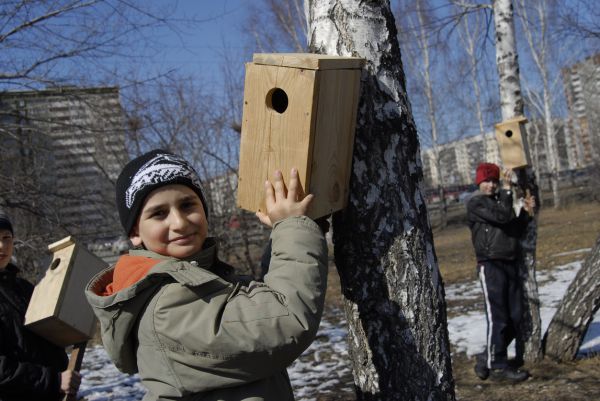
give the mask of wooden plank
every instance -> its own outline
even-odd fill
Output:
[[[253,63],[259,64],[295,68],[318,70],[345,69],[361,69],[365,63],[365,59],[357,57],[346,57],[308,53],[258,53],[253,55]]]
[[[343,70],[341,71],[319,71],[319,105],[317,113],[314,144],[312,151],[312,168],[310,192],[314,194],[321,202],[315,202],[308,214],[311,218],[317,218],[341,209],[345,207],[348,201],[349,187],[357,108],[360,86],[360,70]]]
[[[35,287],[25,317],[25,325],[48,318],[57,314],[64,295],[63,284],[68,281],[69,270],[75,248],[74,243],[64,248],[54,247],[59,249],[54,252],[53,259],[42,280]]]
[[[49,251],[53,253],[59,250],[75,243],[73,238],[71,235],[53,243],[48,246]]]
[[[264,181],[272,176],[273,170],[278,169],[282,171],[286,180],[292,167],[297,167],[302,185],[307,185],[309,160],[308,147],[309,146],[315,94],[315,72],[311,70],[292,69],[273,66],[247,64],[243,115],[237,200],[238,207],[253,211],[265,211],[264,200]],[[275,87],[281,90],[287,95],[288,105],[284,112],[280,113],[269,107],[268,96]]]
[[[70,355],[69,362],[67,369],[78,372],[80,371],[87,344],[87,340],[74,345]],[[65,401],[75,401],[77,398],[77,394],[65,394],[62,400]]]
[[[285,113],[270,112],[271,121],[270,140],[272,151],[269,155],[268,173],[271,177],[274,170],[281,170],[285,180],[289,183],[289,173],[292,167],[297,167],[301,184],[305,188],[310,187],[310,177],[309,173],[311,136],[316,105],[315,71],[290,68],[278,68],[277,86],[282,89],[288,94],[289,105]]]
[[[276,86],[277,74],[277,67],[258,66],[248,62],[246,69],[242,125],[240,144],[240,156],[237,195],[237,206],[250,211],[257,211],[264,198],[263,182],[267,179],[268,169],[268,155],[272,150],[269,141],[270,137],[271,123],[270,113],[266,105],[265,95]]]

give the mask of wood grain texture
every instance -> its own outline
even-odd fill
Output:
[[[365,60],[357,57],[347,57],[331,56],[309,53],[258,53],[253,55],[253,63],[258,64],[297,68],[305,69],[322,70],[356,69],[360,69],[364,66]]]
[[[50,245],[55,250],[52,263],[41,281],[35,287],[25,317],[25,326],[34,332],[55,344],[63,347],[88,340],[93,334],[95,322],[94,314],[85,298],[84,291],[85,286],[93,276],[105,268],[107,264],[84,248],[71,241],[67,247],[61,247],[69,241],[61,242],[59,246]]]
[[[252,211],[265,211],[264,182],[272,177],[274,170],[281,170],[287,182],[291,168],[297,168],[300,180],[305,192],[315,194],[315,198],[308,212],[309,217],[316,218],[329,214],[344,207],[347,201],[361,69],[310,69],[273,65],[248,63],[246,69],[237,200],[238,207]],[[285,63],[286,57],[300,65],[307,65],[308,61],[316,63],[323,59],[333,62],[337,59],[333,56],[276,54],[272,55],[255,55],[255,59],[279,58],[281,63]],[[287,109],[278,108],[273,94],[276,90],[284,93],[287,98]],[[362,65],[363,59],[351,59],[351,65]]]

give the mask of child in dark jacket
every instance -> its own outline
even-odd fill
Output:
[[[313,196],[303,194],[297,171],[292,170],[288,188],[277,171],[272,182],[265,182],[266,214],[256,213],[262,222],[272,227],[272,254],[268,273],[262,282],[244,283],[233,274],[233,268],[218,260],[216,240],[208,236],[207,207],[196,171],[183,159],[166,151],[155,150],[134,159],[126,166],[117,181],[117,204],[122,224],[135,248],[119,259],[116,265],[100,273],[87,286],[85,294],[100,322],[102,338],[106,350],[118,368],[127,373],[137,373],[148,390],[144,400],[294,400],[286,369],[311,343],[318,328],[323,308],[327,274],[327,246],[319,226],[305,215]]]
[[[39,401],[56,401],[66,394],[76,394],[80,381],[79,373],[67,370],[68,359],[64,350],[29,331],[23,326],[25,313],[33,291],[33,285],[21,278],[17,277],[18,269],[11,262],[14,246],[13,227],[7,215],[0,211],[0,401],[34,400]]]
[[[530,196],[525,198],[522,206],[514,207],[511,186],[512,170],[506,169],[503,174],[502,188],[498,190],[500,171],[499,167],[491,163],[481,163],[476,170],[476,184],[480,188],[467,202],[467,217],[477,261],[477,268],[484,295],[486,317],[488,322],[486,351],[480,357],[475,367],[476,374],[484,381],[490,375],[492,379],[507,380],[515,382],[526,380],[529,376],[528,372],[509,365],[507,355],[507,349],[512,340],[517,338],[522,312],[522,279],[519,274],[519,268],[517,263],[520,250],[519,240],[535,207],[535,199]],[[522,361],[522,348],[517,341],[517,361]]]

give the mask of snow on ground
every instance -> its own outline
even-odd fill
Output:
[[[582,265],[582,261],[576,261],[556,268],[550,271],[537,272],[538,289],[540,301],[542,306],[540,310],[542,322],[542,332],[544,334],[560,301],[563,297],[568,286]],[[481,352],[485,348],[486,328],[486,320],[483,310],[469,312],[449,319],[448,321],[449,337],[456,350],[471,356]],[[600,352],[600,314],[597,314],[591,324],[580,348],[579,353],[584,354],[592,352]],[[482,298],[480,287],[478,282],[447,287],[446,295],[447,299],[457,300],[466,299]],[[509,355],[514,356],[514,349],[509,350]],[[591,251],[587,249],[580,252]]]
[[[297,400],[302,401],[314,400],[318,394],[341,388],[351,388],[353,384],[349,380],[350,370],[346,340],[347,333],[346,324],[340,311],[335,311],[333,315],[323,319],[316,339],[301,357],[288,370]],[[120,373],[109,360],[105,351],[100,345],[92,348],[88,348],[84,357],[82,373],[83,378],[79,396],[84,397],[89,401],[140,401],[145,393],[137,375],[130,376]],[[582,260],[558,267],[549,272],[540,272],[537,276],[540,298],[542,305],[541,312],[543,331],[547,328],[557,306],[568,286],[581,266]],[[484,349],[486,324],[483,310],[468,312],[448,320],[450,340],[457,351],[473,355]],[[479,283],[475,281],[465,284],[451,285],[446,288],[446,296],[448,300],[475,300],[481,297]],[[588,331],[579,353],[600,352],[600,314],[597,314]],[[584,253],[590,250],[580,250]]]

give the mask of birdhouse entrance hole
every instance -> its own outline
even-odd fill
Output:
[[[284,90],[278,88],[274,88],[269,91],[266,98],[266,103],[268,108],[272,109],[281,114],[285,112],[288,106],[288,97]]]
[[[507,130],[505,133],[506,137],[511,138],[513,134],[512,130]]]
[[[55,270],[60,264],[61,260],[60,258],[56,258],[51,264],[49,268],[51,269],[49,270]]]

